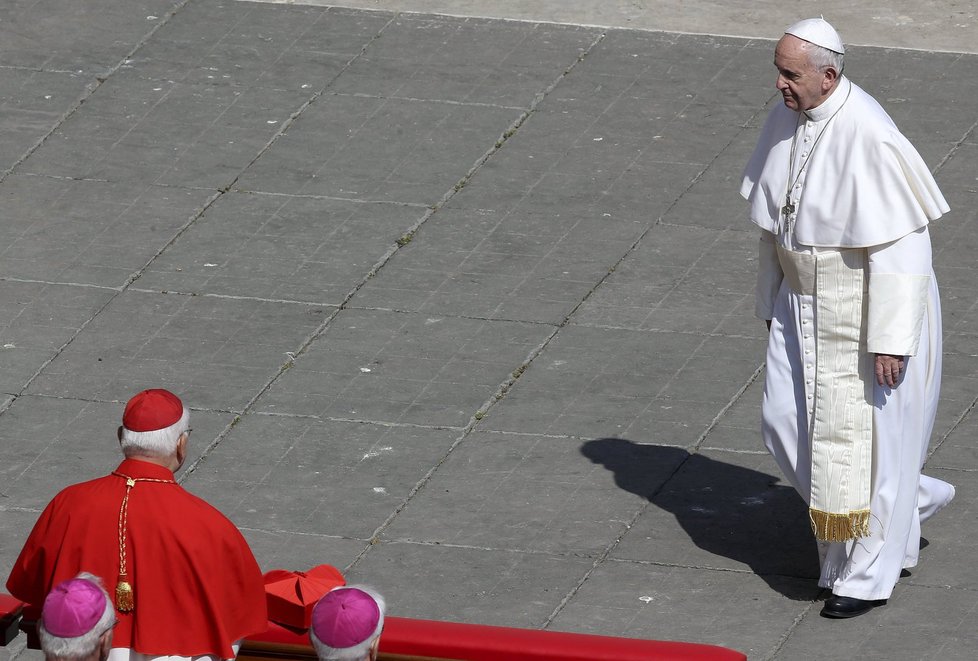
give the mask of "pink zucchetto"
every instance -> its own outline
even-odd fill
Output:
[[[106,599],[104,591],[92,581],[82,578],[74,578],[65,581],[54,587],[45,599],[43,606],[41,618],[43,626],[50,634],[62,638],[75,638],[90,632],[101,619],[106,609]]]
[[[135,432],[148,432],[166,429],[181,420],[184,410],[181,400],[175,394],[163,389],[152,389],[142,391],[130,399],[125,408],[123,416],[123,426],[128,430]]]
[[[333,648],[348,648],[356,646],[371,638],[375,633],[382,614],[373,597],[365,592],[356,588],[336,588],[328,593],[317,603],[312,612],[310,629],[321,642]]]
[[[840,36],[833,26],[822,18],[811,18],[797,22],[786,29],[784,34],[789,34],[839,54],[844,54],[845,50]]]

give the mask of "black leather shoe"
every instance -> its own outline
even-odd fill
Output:
[[[849,597],[832,595],[825,602],[821,611],[822,617],[835,618],[849,618],[858,616],[868,612],[874,608],[886,604],[886,600],[865,600]]]

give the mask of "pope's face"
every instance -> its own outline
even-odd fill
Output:
[[[785,35],[777,44],[774,63],[778,71],[776,87],[782,94],[785,105],[794,111],[805,111],[820,105],[832,90],[835,79],[834,70],[820,71],[812,64],[806,51],[804,41],[792,35]]]

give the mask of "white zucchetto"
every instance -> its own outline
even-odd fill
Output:
[[[789,34],[837,53],[844,54],[845,50],[841,38],[835,29],[826,21],[822,18],[811,18],[797,22],[786,29],[784,34]]]

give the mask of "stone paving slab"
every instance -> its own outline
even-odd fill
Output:
[[[197,407],[241,411],[290,360],[289,354],[322,324],[324,310],[303,305],[221,299],[129,290],[115,298],[68,347],[63,350],[30,385],[30,393],[59,397],[107,399],[111,401],[126,401],[133,384],[169,383]]]
[[[255,415],[244,418],[196,470],[186,484],[246,528],[297,534],[326,535],[370,542],[376,530],[413,495],[412,490],[449,451],[459,435],[458,431],[321,420],[300,417]],[[254,447],[261,448],[244,459],[241,450]]]
[[[41,505],[64,484],[101,474],[116,462],[115,431],[123,401],[143,386],[174,388],[193,409],[193,457],[179,479],[238,522],[264,569],[331,563],[386,592],[395,615],[727,644],[760,659],[809,658],[813,643],[840,629],[821,619],[802,505],[783,484],[757,438],[764,355],[763,325],[752,317],[754,242],[736,186],[767,109],[775,102],[770,40],[224,0],[97,2],[98,15],[66,3],[8,3],[0,11],[0,128],[7,129],[0,159],[6,242],[0,260],[0,574],[6,574]],[[944,294],[945,387],[928,471],[958,484],[959,500],[924,531],[932,543],[887,608],[845,626],[835,649],[920,659],[919,640],[945,635],[947,659],[973,643],[952,614],[974,610],[975,573],[970,563],[974,417],[978,388],[973,254],[976,180],[975,55],[855,47],[846,70],[886,104],[932,166],[954,211],[934,226],[935,259]],[[0,661],[38,658],[16,646],[0,651]]]
[[[181,3],[174,0],[135,0],[122,11],[117,0],[93,0],[82,5],[77,3],[62,4],[55,1],[11,0],[0,7],[0,50],[4,66],[31,69],[81,71],[89,76],[105,74],[133,49]]]
[[[952,482],[961,496],[960,501],[956,498],[952,508],[947,511],[948,516],[939,516],[924,524],[922,535],[932,543],[922,550],[918,566],[909,570],[912,575],[905,581],[908,585],[946,590],[962,589],[973,590],[978,588],[978,580],[967,563],[962,563],[960,559],[970,544],[966,541],[966,523],[976,506],[975,488],[977,480],[973,470],[943,469],[944,462],[939,457],[933,457],[926,470],[927,474]]]
[[[574,55],[581,53],[594,38],[596,31],[571,27],[537,24],[514,26],[503,35],[486,30],[487,21],[448,22],[436,17],[397,16],[364,56],[351,64],[342,77],[330,89],[330,93],[409,99],[420,99],[517,109],[526,107],[541,90],[548,88]]]
[[[256,557],[260,559],[262,570],[301,567],[307,569],[325,562],[338,567],[351,565],[367,545],[363,540],[346,538],[330,535],[319,535],[307,532],[293,532],[278,530],[269,530],[264,526],[260,529],[238,526]],[[190,490],[197,493],[191,484]]]
[[[641,330],[693,333],[720,333],[750,337],[757,334],[757,326],[749,321],[753,315],[753,297],[744,294],[750,291],[755,278],[757,238],[745,232],[708,230],[660,224],[645,236],[635,250],[623,260],[595,293],[579,308],[571,323],[592,326],[603,326]]]
[[[791,628],[796,618],[814,608],[811,602],[817,594],[810,581],[787,578],[774,579],[777,589],[750,572],[714,571],[704,575],[700,568],[663,565],[652,562],[624,562],[611,561],[597,567],[575,597],[553,620],[552,628],[598,634],[695,641],[726,646],[743,651],[750,658],[768,658],[768,652],[778,648],[782,633]],[[786,658],[812,658],[806,655]]]
[[[12,499],[15,511],[31,511],[35,518],[40,510],[60,489],[69,484],[102,476],[121,462],[116,434],[118,424],[114,414],[124,402],[98,401],[70,398],[37,397],[26,395],[19,398],[4,411],[4,423],[0,432],[0,464],[3,478],[2,497]],[[194,433],[198,439],[216,439],[233,418],[230,414],[211,411],[201,411],[194,414]],[[8,527],[5,515],[2,528],[4,540],[25,538],[30,529]],[[186,467],[199,460],[207,448],[206,442],[196,442],[190,447]],[[7,563],[11,563],[19,549],[11,546],[4,554]]]
[[[362,283],[380,258],[425,212],[407,205],[272,195],[258,195],[234,192],[223,196],[207,209],[191,227],[174,241],[174,245],[144,270],[138,283],[140,288],[222,296],[258,298],[281,301],[293,301],[337,307]]]
[[[931,464],[941,468],[964,470],[970,470],[978,460],[978,451],[973,442],[975,435],[978,431],[978,421],[972,416],[968,416],[945,437],[938,448],[933,451],[930,460]]]
[[[244,190],[434,205],[509,127],[518,112],[512,109],[481,106],[476,107],[423,100],[374,97],[332,96],[312,106],[295,124],[289,135],[317,153],[309,160],[303,153],[287,152],[280,156],[276,146],[238,181],[237,188]],[[327,116],[332,118],[325,140],[316,139]],[[349,136],[338,143],[337,136]]]
[[[81,71],[47,71],[25,68],[0,68],[0,128],[3,132],[4,139],[0,148],[0,162],[4,170],[12,167],[46,135],[62,118],[68,105],[88,91],[91,79]]]
[[[640,561],[653,557],[659,562],[670,565],[747,570],[767,580],[783,576],[818,579],[818,557],[807,533],[810,525],[807,511],[792,488],[779,480],[777,467],[767,454],[702,452],[692,455],[681,449],[639,445],[628,457],[631,480],[615,480],[623,489],[656,488],[635,477],[662,463],[666,457],[682,457],[682,465],[668,481],[651,495],[649,503],[612,553],[611,558]],[[604,460],[608,469],[617,473],[623,466]],[[588,441],[585,446],[601,446],[602,441]],[[604,444],[612,446],[628,441],[616,440]]]
[[[2,320],[3,353],[3,369],[0,373],[0,391],[7,393],[17,392],[50,360],[56,356],[58,352],[115,294],[110,290],[34,282],[7,281],[0,293],[0,313]]]
[[[51,176],[116,181],[149,182],[169,186],[219,188],[228,184],[275,135],[279,123],[285,121],[308,97],[307,92],[263,89],[256,86],[241,92],[231,88],[169,81],[161,82],[123,75],[105,82],[110,108],[104,115],[96,100],[95,108],[71,116],[34,154],[27,169],[32,173]],[[91,98],[101,101],[103,95],[95,92]],[[116,84],[124,89],[114,91]]]
[[[898,0],[867,6],[843,0],[826,0],[807,13],[794,3],[771,4],[742,0],[688,2],[682,0],[576,1],[546,0],[527,2],[520,0],[498,0],[488,3],[477,0],[342,0],[343,6],[363,9],[445,14],[459,16],[475,16],[534,22],[539,21],[686,33],[734,35],[748,38],[777,39],[782,28],[798,20],[799,16],[820,13],[842,30],[845,43],[939,51],[975,52],[974,33],[978,18],[974,5],[954,0],[936,0],[923,4],[909,0]],[[304,4],[333,5],[337,0],[301,0]],[[256,0],[262,2],[293,4],[298,0]]]
[[[545,339],[549,330],[536,325],[502,322],[490,325],[480,320],[367,310],[348,310],[337,315],[328,328],[256,404],[256,411],[434,426],[464,427],[476,411],[491,399],[513,370]]]
[[[541,628],[547,624],[552,612],[563,596],[574,590],[577,583],[593,564],[593,559],[573,555],[565,556],[541,553],[517,553],[507,550],[476,548],[435,544],[381,543],[372,546],[371,552],[348,573],[349,580],[385,586],[385,595],[400,604],[397,612],[407,617],[481,623],[490,625]]]
[[[1,183],[10,225],[5,246],[0,251],[0,274],[11,279],[113,288],[121,288],[180,232],[208,201],[212,194],[206,191],[150,186],[140,183],[125,183],[26,176],[14,174]]]
[[[950,590],[944,587],[922,587],[898,585],[888,605],[851,621],[836,622],[819,617],[813,612],[808,613],[773,659],[789,660],[807,658],[815,649],[822,658],[862,656],[875,659],[946,659],[950,661],[965,661],[974,657],[976,635],[972,624],[973,596],[964,591]],[[922,612],[935,615],[921,617]]]
[[[490,411],[481,424],[486,429],[593,437],[619,436],[647,443],[692,447],[722,409],[732,401],[743,383],[753,378],[757,365],[747,360],[736,360],[737,355],[758,346],[758,340],[676,333],[633,331],[615,328],[596,328],[571,325],[562,331],[523,374],[510,391],[517,396],[506,398]],[[705,372],[704,363],[725,365],[721,371],[738,374],[728,381],[716,381]],[[523,392],[535,393],[528,399],[518,394]]]
[[[643,505],[642,500],[611,486],[611,476],[581,459],[580,455],[567,450],[578,445],[577,440],[531,435],[476,432],[451,454],[437,473],[383,534],[385,540],[559,554],[571,554],[594,557],[604,551],[609,542],[624,533],[631,518]],[[643,472],[643,480],[649,490],[658,489],[677,468],[681,459],[675,456],[672,462],[663,461]]]
[[[458,210],[451,207],[429,219],[411,242],[391,260],[392,269],[386,269],[365,284],[358,296],[363,305],[424,313],[557,324],[567,317],[600,279],[611,269],[642,231],[638,223],[595,220],[572,216],[554,223],[554,215],[535,212],[502,213],[484,210]]]

